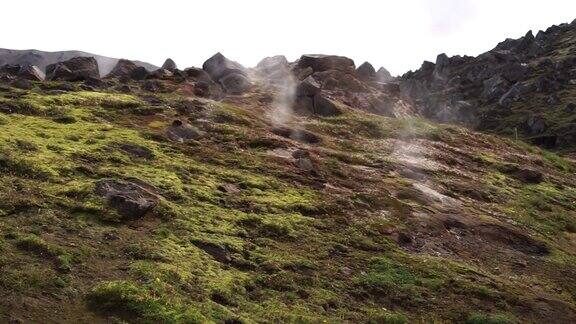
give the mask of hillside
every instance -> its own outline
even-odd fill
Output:
[[[114,67],[117,63],[119,59],[89,53],[80,51],[64,51],[50,52],[35,50],[23,50],[1,49],[0,47],[0,66],[5,65],[33,65],[39,67],[43,72],[47,66],[59,62],[66,61],[75,57],[94,57],[98,63],[100,70],[100,75],[103,76],[107,75]],[[152,71],[158,69],[158,67],[148,63],[139,61],[134,61],[137,65],[145,67],[147,70]]]
[[[364,78],[346,58],[307,55],[289,66],[281,56],[264,61],[256,71],[248,71],[218,54],[206,62],[203,70],[162,71],[146,80],[87,78],[84,83],[55,81],[4,84],[0,88],[0,278],[0,322],[89,323],[301,322],[396,323],[432,322],[507,323],[576,322],[576,178],[574,161],[510,138],[474,132],[462,127],[438,124],[414,115],[414,107],[394,97],[392,89],[375,81],[372,67]],[[286,72],[298,74],[298,88],[277,82],[293,81]],[[245,79],[247,74],[259,74],[261,78]],[[314,85],[322,80],[322,91]]]

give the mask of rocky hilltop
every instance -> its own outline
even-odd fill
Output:
[[[576,166],[575,161],[512,137],[478,132],[462,125],[499,132],[493,121],[517,128],[518,135],[533,140],[517,123],[536,98],[558,98],[561,103],[545,108],[554,116],[566,116],[555,123],[547,119],[539,138],[563,125],[571,125],[567,110],[573,70],[568,60],[574,25],[560,25],[538,36],[506,41],[479,58],[439,57],[439,61],[396,79],[384,70],[340,56],[307,54],[292,63],[282,56],[265,57],[255,68],[247,68],[218,52],[200,67],[181,68],[171,59],[152,71],[132,61],[120,59],[103,78],[97,57],[80,56],[41,65],[11,63],[0,67],[0,252],[0,322],[15,323],[251,323],[255,322],[350,323],[575,323],[576,317]],[[556,71],[546,75],[547,90],[531,90],[518,97],[507,95],[513,88],[536,81],[537,71]],[[538,139],[537,144],[564,145],[559,132],[555,141]],[[550,61],[540,68],[535,62],[548,54]]]
[[[107,75],[117,63],[119,59],[78,51],[66,51],[50,52],[35,50],[21,50],[1,49],[0,47],[0,66],[5,65],[37,66],[43,72],[48,65],[68,60],[77,57],[94,57],[99,64],[101,76]],[[139,61],[135,61],[136,64],[145,68],[150,71],[157,69],[158,67],[148,63]]]
[[[465,124],[480,130],[489,131],[510,136],[518,136],[526,139],[535,144],[547,147],[573,150],[576,146],[576,121],[574,112],[576,107],[576,22],[551,27],[534,35],[531,31],[519,39],[508,39],[500,43],[493,49],[477,57],[439,55],[435,63],[425,61],[419,70],[405,74],[399,83],[402,97],[413,104],[422,115],[437,121]]]

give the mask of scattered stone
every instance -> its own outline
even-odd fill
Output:
[[[230,194],[235,194],[240,192],[241,191],[236,185],[228,183],[221,185],[218,188],[219,191]]]
[[[139,184],[133,182],[110,179],[105,179],[97,182],[94,191],[97,194],[106,199],[108,205],[116,210],[123,218],[130,219],[140,218],[153,209],[157,205],[159,200],[158,196],[148,190]]]
[[[514,174],[516,178],[526,183],[532,184],[536,184],[541,183],[544,179],[544,175],[540,171],[532,169],[526,168],[521,168],[514,173]]]
[[[194,127],[179,120],[174,120],[171,126],[167,127],[166,133],[169,139],[176,142],[185,142],[193,140],[197,140],[203,136],[202,132]]]
[[[154,156],[153,152],[149,148],[135,144],[128,143],[124,143],[119,146],[121,150],[136,158],[140,158],[149,159],[153,158]]]
[[[72,81],[82,81],[88,78],[99,78],[99,71],[98,64],[94,57],[76,57],[66,61],[57,63],[46,66],[46,78],[49,80]]]
[[[195,240],[192,243],[196,246],[204,251],[211,256],[217,261],[221,263],[228,263],[232,262],[232,257],[230,252],[224,247],[215,243]]]
[[[298,141],[303,143],[312,144],[316,144],[321,142],[321,138],[315,134],[306,130],[301,129],[297,129],[286,127],[275,127],[272,129],[272,133],[287,138]]]

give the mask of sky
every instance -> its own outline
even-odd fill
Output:
[[[354,59],[357,66],[368,60],[377,68],[384,65],[394,76],[418,68],[424,60],[435,61],[437,54],[460,55],[477,55],[491,49],[499,42],[509,37],[518,38],[530,30],[538,31],[554,24],[570,22],[576,18],[576,0],[403,0],[399,1],[369,0],[340,1],[336,0],[228,0],[195,1],[177,0],[100,0],[96,1],[60,0],[0,0],[0,48],[19,49],[36,49],[49,51],[80,50],[106,56],[141,60],[160,66],[167,57],[174,59],[180,68],[199,66],[216,52],[221,52],[227,57],[248,66],[255,66],[263,57],[282,54],[292,61],[302,54],[330,54],[343,55]]]

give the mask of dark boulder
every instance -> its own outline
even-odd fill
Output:
[[[202,132],[194,127],[179,120],[174,120],[172,125],[167,128],[166,133],[169,139],[176,142],[185,142],[193,140],[198,140],[203,136]]]
[[[565,108],[564,111],[568,113],[572,113],[576,111],[576,104],[574,103],[568,103]]]
[[[526,121],[524,125],[524,128],[527,135],[538,135],[544,133],[547,129],[547,124],[544,118],[543,118],[539,116],[529,116]]]
[[[340,109],[330,100],[321,95],[316,95],[314,97],[313,106],[314,104],[313,113],[315,115],[328,117],[329,116],[336,116],[341,114]]]
[[[305,79],[298,84],[296,88],[296,95],[297,97],[306,96],[314,96],[320,93],[321,91],[320,85],[314,78],[310,76]]]
[[[506,93],[508,89],[508,81],[498,74],[489,79],[485,80],[483,83],[483,89],[480,97],[485,100],[489,102],[497,99],[502,97]]]
[[[372,81],[376,79],[376,71],[372,65],[368,62],[364,62],[363,64],[359,66],[356,70],[356,75],[358,79],[365,81]]]
[[[248,79],[245,75],[238,73],[230,73],[223,77],[219,80],[225,92],[231,94],[238,95],[243,93],[250,89],[251,85],[250,81]]]
[[[184,73],[185,77],[196,80],[201,81],[212,80],[210,76],[207,72],[202,69],[196,68],[197,67],[193,67],[189,68],[185,68]]]
[[[203,70],[207,72],[214,81],[222,85],[225,91],[232,94],[240,94],[246,91],[250,88],[251,84],[248,79],[248,75],[245,68],[238,63],[230,60],[225,57],[220,53],[217,53],[209,59],[203,64]]]
[[[44,80],[46,76],[44,72],[40,70],[37,66],[32,65],[28,65],[26,66],[22,66],[18,72],[18,77],[24,79],[32,81],[42,81]]]
[[[230,74],[234,73],[236,74],[247,75],[246,70],[243,66],[236,62],[232,61],[228,59],[220,53],[217,53],[206,61],[204,63],[202,69],[207,72],[213,80],[218,81],[222,78]]]
[[[338,70],[346,73],[355,74],[355,65],[353,60],[343,56],[327,55],[311,54],[309,55],[302,55],[299,60],[297,64],[298,68],[303,69],[310,67],[315,72],[321,72],[329,70]]]
[[[274,127],[271,131],[275,134],[282,137],[291,139],[302,143],[311,144],[317,144],[322,142],[322,139],[317,135],[309,131],[303,129],[291,128],[282,126],[280,127]]]
[[[528,168],[520,168],[514,172],[513,175],[514,177],[523,182],[530,184],[536,184],[541,183],[544,179],[544,175],[540,171]]]
[[[308,77],[297,85],[296,90],[296,95],[293,107],[295,113],[301,115],[335,116],[340,114],[341,112],[334,103],[322,95],[320,86],[316,80],[312,77]]]
[[[144,67],[139,66],[132,61],[124,59],[120,59],[112,70],[108,75],[110,77],[115,77],[136,80],[143,80],[148,77],[149,73]]]
[[[138,158],[150,159],[154,157],[154,153],[149,148],[135,144],[129,143],[122,143],[124,144],[120,144],[119,148],[128,154],[133,157]]]
[[[25,90],[29,90],[33,88],[33,86],[31,82],[29,80],[21,78],[17,78],[19,79],[14,80],[11,84],[12,87]]]
[[[163,64],[161,68],[169,71],[173,71],[177,69],[177,66],[175,62],[170,58],[168,58]]]
[[[527,94],[534,90],[533,84],[515,83],[509,91],[504,94],[499,100],[499,105],[503,107],[509,108],[514,102],[519,101]]]
[[[46,68],[46,77],[48,80],[71,81],[82,81],[91,78],[100,78],[98,64],[94,57],[76,57],[69,60],[49,65]]]
[[[108,205],[116,210],[122,218],[131,219],[141,218],[150,211],[157,205],[159,200],[158,196],[149,190],[149,186],[139,183],[109,179],[105,179],[97,182],[94,191],[98,195],[106,199]]]

